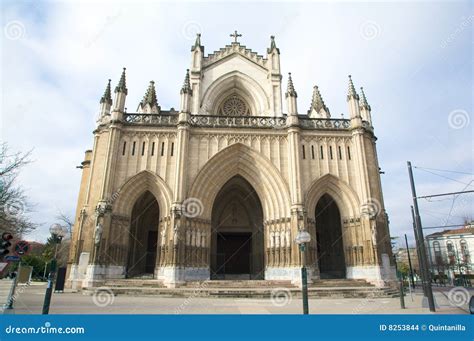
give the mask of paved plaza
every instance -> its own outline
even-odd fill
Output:
[[[67,292],[63,293],[53,293],[50,314],[300,314],[302,310],[301,299],[284,296],[275,299],[227,298],[188,297],[182,298],[151,296],[132,296],[122,295],[114,296],[104,293],[97,295],[88,295],[78,292]],[[423,296],[419,293],[405,296],[406,309],[400,309],[400,298],[395,298],[323,299],[309,299],[310,314],[422,314],[429,313],[426,303],[422,302]],[[5,314],[41,314],[46,284],[33,282],[30,286],[20,285],[17,290],[14,310],[5,310]],[[446,314],[467,314],[467,305],[458,307],[450,303],[447,297],[448,289],[435,288],[435,298],[437,306],[437,313]],[[3,296],[6,292],[7,281],[1,281],[0,290]],[[4,295],[1,300],[5,300]]]

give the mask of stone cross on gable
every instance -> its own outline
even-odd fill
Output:
[[[234,43],[238,43],[238,40],[236,40],[240,37],[242,37],[242,34],[238,34],[237,30],[235,30],[233,34],[230,34],[230,36],[234,38]]]

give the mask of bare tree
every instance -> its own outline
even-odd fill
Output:
[[[27,198],[22,187],[17,184],[17,177],[22,167],[30,163],[30,159],[31,152],[23,153],[18,152],[9,155],[9,149],[7,143],[0,143],[0,226],[1,230],[10,232],[20,236],[34,230],[38,226],[29,220],[27,213],[31,211],[32,207]]]
[[[73,222],[69,216],[62,212],[63,211],[58,210],[58,212],[55,218],[56,219],[62,223],[68,230],[69,236],[68,235],[69,239],[72,235],[72,231],[74,223]]]

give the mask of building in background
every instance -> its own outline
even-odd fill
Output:
[[[430,266],[433,277],[436,281],[442,282],[447,280],[449,283],[455,285],[460,284],[466,279],[473,279],[473,262],[471,254],[474,250],[474,227],[472,223],[469,223],[464,228],[441,231],[425,236],[428,247],[428,257],[430,261]]]

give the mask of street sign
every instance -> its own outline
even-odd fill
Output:
[[[12,255],[8,256],[5,256],[4,259],[6,261],[18,261],[20,260],[20,256],[17,256]]]
[[[30,246],[28,242],[23,240],[18,242],[17,242],[14,249],[16,255],[21,256],[25,255],[29,250]]]

